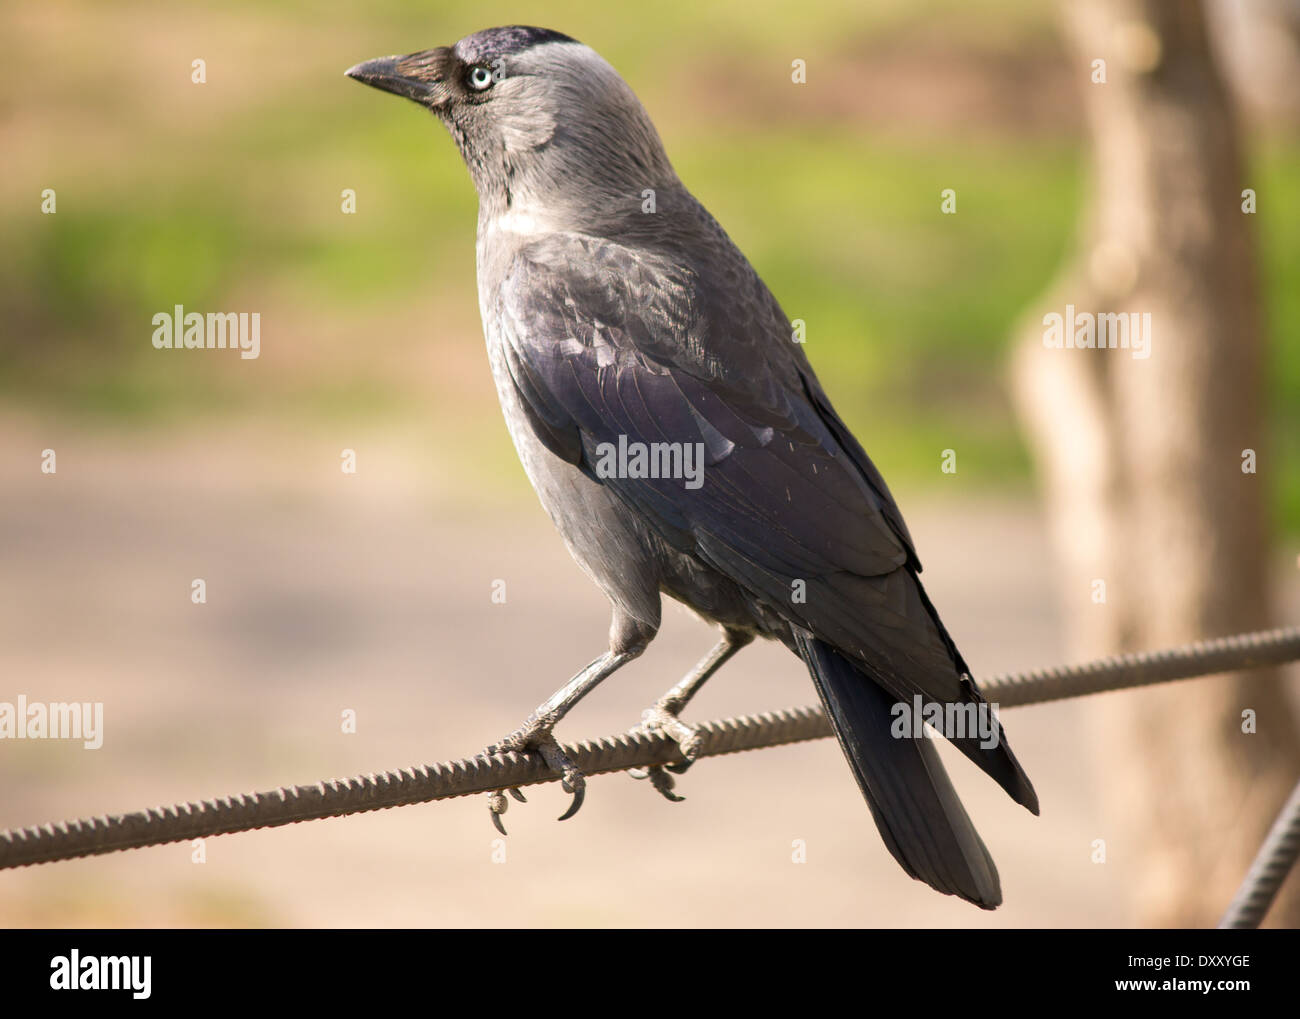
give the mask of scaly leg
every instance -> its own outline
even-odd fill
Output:
[[[522,726],[485,751],[488,755],[513,751],[522,753],[537,751],[552,769],[563,774],[562,787],[573,796],[572,804],[559,819],[564,820],[573,816],[582,805],[585,797],[585,778],[572,761],[561,749],[553,734],[554,727],[580,700],[603,680],[640,654],[644,646],[619,653],[610,651],[592,662],[533,712]],[[503,794],[498,792],[491,795],[489,806],[493,823],[502,834],[506,834],[501,818],[508,804]],[[517,800],[524,801],[523,794],[516,788],[509,791]]]
[[[673,793],[674,780],[667,772],[682,773],[692,764],[699,747],[700,738],[696,729],[680,720],[680,713],[708,679],[737,652],[753,640],[753,634],[740,630],[724,629],[722,637],[710,652],[678,683],[672,688],[651,708],[644,712],[641,728],[650,732],[661,732],[675,741],[685,761],[681,764],[657,765],[648,769],[630,772],[634,778],[649,779],[656,790],[672,801],[679,801],[684,798]]]

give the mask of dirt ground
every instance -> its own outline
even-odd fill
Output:
[[[103,701],[106,739],[99,751],[61,742],[0,741],[0,829],[467,756],[518,724],[530,709],[602,649],[608,618],[603,598],[571,562],[522,480],[481,486],[391,436],[342,436],[218,428],[163,440],[140,433],[55,431],[23,418],[0,419],[0,699]],[[945,747],[956,783],[1001,872],[1006,905],[991,914],[935,893],[903,874],[884,848],[838,749],[831,740],[704,761],[679,781],[687,801],[673,805],[624,775],[592,778],[583,812],[559,825],[565,794],[552,785],[511,806],[504,862],[499,862],[483,796],[207,840],[202,864],[188,843],[0,874],[0,924],[7,926],[565,926],[1129,926],[1132,860],[1141,849],[1111,838],[1107,864],[1091,863],[1092,840],[1107,837],[1103,795],[1087,766],[1084,702],[1008,710],[1008,736],[1036,785],[1044,811],[1035,819]],[[984,676],[1061,660],[1045,532],[1030,504],[969,497],[954,478],[952,498],[901,499],[921,552],[930,591],[970,662]],[[684,610],[668,609],[662,634],[645,656],[600,688],[560,729],[566,739],[620,732],[710,646],[713,634]],[[689,716],[699,719],[812,702],[815,694],[801,666],[782,647],[749,648],[706,687]],[[339,449],[358,449],[358,474],[340,473]],[[42,449],[57,450],[57,475],[39,473]],[[206,580],[207,604],[191,603],[192,579]],[[357,711],[357,733],[341,732],[343,710]],[[492,604],[492,581],[506,581],[506,604]],[[806,863],[793,862],[797,839],[806,847]]]

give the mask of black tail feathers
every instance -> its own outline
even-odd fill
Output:
[[[956,895],[986,909],[996,908],[1002,900],[999,878],[994,862],[961,803],[930,739],[892,737],[894,698],[848,658],[807,632],[796,632],[796,644],[811,673],[825,709],[887,847],[907,873],[943,893]]]

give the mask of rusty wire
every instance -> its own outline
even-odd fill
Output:
[[[326,818],[556,781],[561,777],[536,756],[510,752],[355,777],[45,825],[0,831],[0,870]],[[1300,626],[1220,638],[1165,650],[1118,655],[1083,664],[997,677],[979,684],[987,700],[1003,707],[1021,706],[1199,676],[1300,660]],[[805,707],[706,722],[697,726],[701,737],[700,758],[829,737],[831,729],[819,708]],[[563,749],[586,776],[680,762],[676,745],[668,736],[637,731],[566,745]],[[1242,891],[1261,915],[1273,894],[1251,892],[1249,879]],[[1277,862],[1263,867],[1256,883],[1281,882]]]

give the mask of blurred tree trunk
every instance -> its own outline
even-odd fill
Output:
[[[1065,0],[1067,28],[1080,70],[1093,153],[1091,207],[1076,258],[1055,285],[1044,311],[1151,312],[1150,358],[1136,360],[1128,350],[1048,349],[1041,318],[1028,325],[1014,359],[1015,394],[1040,466],[1061,572],[1072,656],[1160,647],[1269,625],[1266,483],[1270,465],[1264,439],[1262,335],[1252,222],[1242,210],[1243,173],[1232,109],[1213,62],[1200,3],[1160,0]],[[1252,673],[1109,695],[1095,705],[1095,747],[1114,828],[1104,833],[1109,861],[1134,868],[1139,896],[1137,923],[1156,926],[1207,926],[1216,923],[1300,771],[1300,737],[1286,693],[1274,675]],[[1270,925],[1300,926],[1300,882],[1293,877],[1270,917]],[[1255,450],[1260,473],[1243,473],[1243,450]],[[1106,83],[1089,82],[1096,59],[1106,60]],[[1257,734],[1243,734],[1243,711],[1255,711]],[[1105,604],[1094,603],[1095,581],[1105,581]]]
[[[1256,120],[1279,128],[1300,125],[1300,0],[1212,0],[1207,10],[1209,26],[1224,73],[1241,104]]]

